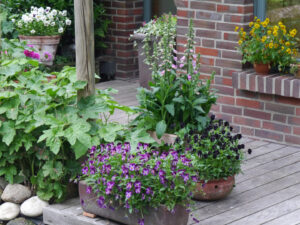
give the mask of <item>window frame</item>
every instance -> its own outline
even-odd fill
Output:
[[[266,12],[267,0],[254,0],[254,15],[260,19],[263,20],[265,20],[266,16]]]

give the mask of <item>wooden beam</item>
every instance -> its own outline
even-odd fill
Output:
[[[78,98],[84,97],[95,94],[95,61],[94,38],[94,25],[93,0],[74,0],[75,24],[75,31],[76,53],[76,61],[77,79],[80,80],[87,81],[88,83],[87,87],[82,91],[78,91]]]

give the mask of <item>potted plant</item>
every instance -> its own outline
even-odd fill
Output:
[[[242,144],[238,144],[242,134],[237,134],[235,135],[231,134],[232,128],[227,121],[219,120],[215,120],[215,116],[211,115],[211,120],[206,128],[202,132],[192,131],[180,140],[179,137],[176,141],[175,149],[185,149],[185,153],[188,157],[193,158],[192,163],[194,169],[195,169],[200,180],[197,184],[193,197],[197,200],[216,200],[224,198],[231,192],[234,186],[235,182],[234,176],[241,172],[241,164],[244,158],[243,149],[246,147]],[[247,151],[251,154],[251,148]]]
[[[163,44],[161,47],[153,49],[153,60],[155,64],[152,75],[153,80],[150,84],[150,89],[140,88],[137,96],[140,106],[136,109],[141,114],[131,123],[138,127],[142,127],[152,132],[155,132],[155,138],[160,139],[166,134],[174,134],[184,132],[190,129],[202,130],[208,120],[207,116],[212,106],[216,101],[216,96],[210,86],[211,82],[214,78],[214,74],[207,80],[200,80],[200,56],[194,53],[194,32],[191,20],[185,54],[181,58],[173,57],[178,52],[170,47],[169,41],[173,36],[168,32],[163,36],[161,41]],[[157,57],[161,53],[162,58]],[[171,137],[166,139],[173,139]]]
[[[191,198],[191,192],[195,187],[197,177],[191,166],[191,159],[184,156],[179,157],[178,152],[171,150],[160,153],[156,150],[150,149],[148,144],[139,144],[136,149],[132,149],[129,142],[123,144],[119,143],[101,144],[98,149],[95,147],[91,148],[88,159],[83,167],[81,180],[79,184],[79,190],[82,207],[84,211],[90,213],[129,225],[134,224],[179,225],[183,225],[187,224],[189,215],[187,208]]]
[[[176,43],[175,41],[176,35],[177,16],[168,15],[164,15],[158,19],[154,19],[148,22],[149,23],[144,23],[142,27],[134,31],[134,33],[131,37],[134,41],[134,45],[138,48],[139,72],[139,78],[140,86],[145,88],[149,88],[149,82],[151,81],[152,73],[152,68],[156,66],[154,61],[152,57],[154,45],[158,46],[162,46],[162,41],[161,37],[166,35],[166,31],[168,31],[170,38],[169,42],[173,47]],[[160,54],[159,58],[163,57]]]
[[[26,41],[28,45],[33,46],[38,51],[39,55],[39,59],[41,63],[51,66],[54,60],[59,42],[60,42],[61,36],[64,32],[67,26],[71,26],[71,20],[67,18],[67,10],[60,11],[53,9],[49,7],[45,8],[41,7],[40,8],[32,7],[30,13],[21,14],[19,18],[12,20],[15,22],[19,35],[19,39],[22,41]]]
[[[295,37],[297,33],[296,28],[288,32],[285,25],[281,22],[275,25],[270,25],[270,21],[269,18],[262,22],[256,17],[255,20],[249,24],[250,30],[251,31],[247,33],[243,28],[236,27],[236,31],[239,31],[239,49],[243,55],[243,63],[249,62],[253,64],[255,70],[258,74],[265,75],[269,73],[271,66],[277,67],[280,72],[289,72],[288,70],[290,69],[292,64],[295,63],[295,57],[294,57],[297,53],[296,47],[298,39]]]

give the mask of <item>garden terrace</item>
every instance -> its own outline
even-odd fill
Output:
[[[283,224],[299,224],[300,206],[300,148],[248,138],[245,138],[241,141],[246,144],[246,148],[252,148],[253,152],[247,159],[242,168],[244,172],[236,177],[236,186],[233,191],[225,200],[217,202],[200,202],[196,203],[196,210],[192,213],[200,220],[200,224],[206,225],[211,224],[246,224],[247,222],[252,225],[265,223],[270,225]],[[50,225],[108,225],[117,225],[119,224],[100,218],[93,219],[82,216],[83,212],[81,208],[79,199],[72,199],[62,204],[52,205],[44,210],[44,223]],[[115,96],[122,104],[135,105],[134,98],[134,94],[137,85],[135,81],[123,81],[118,80],[109,82],[110,86],[120,90],[119,94]],[[127,118],[117,113],[112,119],[121,121]],[[98,88],[106,88],[107,83],[97,85]],[[190,216],[190,225],[195,224]]]

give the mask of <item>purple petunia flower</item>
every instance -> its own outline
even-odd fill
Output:
[[[132,187],[133,185],[130,181],[128,184],[127,182],[126,189],[126,190],[130,190]]]
[[[198,182],[198,180],[197,176],[193,176],[191,177],[192,181],[197,182]]]
[[[178,153],[176,151],[172,151],[171,154],[173,156],[174,160],[178,160]]]
[[[86,175],[87,174],[89,170],[88,167],[84,167],[82,170],[82,174]]]
[[[189,180],[189,175],[185,173],[183,173],[184,174],[181,174],[182,177],[185,183],[186,182]]]
[[[86,193],[89,194],[91,194],[92,190],[92,187],[90,186],[89,185],[86,189]]]
[[[139,225],[144,225],[144,219],[139,219],[138,222]]]
[[[126,199],[130,199],[132,195],[132,192],[130,191],[126,191]]]
[[[159,176],[162,177],[166,174],[164,170],[160,170],[159,172]]]
[[[105,193],[106,195],[110,195],[112,190],[111,189],[107,187],[105,191]]]
[[[110,189],[112,189],[114,187],[115,183],[116,182],[111,181],[107,183],[107,187]]]
[[[149,169],[148,168],[144,168],[142,173],[145,177],[146,176],[149,174]]]
[[[97,203],[100,208],[104,208],[105,204],[104,206],[105,200],[106,199],[102,196],[100,196],[97,201]]]
[[[90,166],[90,174],[92,174],[92,175],[96,173],[96,168],[94,166]]]
[[[125,165],[122,165],[122,172],[124,175],[128,174],[129,170],[128,169]]]
[[[149,195],[152,193],[152,190],[149,186],[146,190],[146,194]]]
[[[133,163],[132,162],[129,166],[129,170],[131,171],[135,171],[135,169],[136,165]]]

